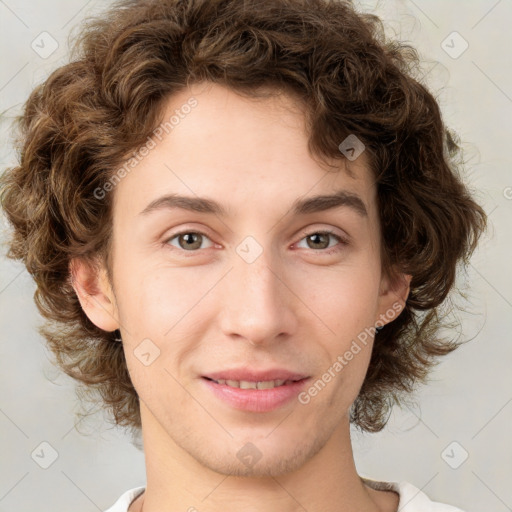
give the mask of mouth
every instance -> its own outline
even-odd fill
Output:
[[[261,380],[236,380],[215,378],[203,376],[201,380],[203,381],[209,393],[218,400],[232,408],[248,412],[253,412],[260,413],[269,412],[287,406],[291,406],[298,395],[304,388],[311,377],[304,377],[296,376],[296,378],[287,379]]]
[[[261,381],[233,380],[221,379],[216,380],[208,377],[202,377],[205,379],[220,385],[225,385],[232,388],[260,390],[273,389],[277,387],[288,386],[300,381],[305,380],[305,378],[293,379],[288,379],[286,380],[280,379]]]

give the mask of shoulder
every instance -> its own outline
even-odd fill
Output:
[[[400,496],[400,511],[403,512],[463,512],[461,509],[451,505],[430,500],[428,496],[415,486],[410,483],[405,481],[397,482]]]
[[[465,512],[455,506],[431,500],[425,493],[412,484],[406,481],[394,482],[378,481],[362,477],[363,482],[368,486],[376,490],[395,491],[399,496],[398,510],[401,512]]]
[[[128,490],[122,494],[112,506],[103,512],[127,512],[130,505],[145,489],[145,487],[138,487]]]

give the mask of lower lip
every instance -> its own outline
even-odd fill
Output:
[[[297,397],[309,379],[307,378],[285,385],[280,386],[270,389],[243,389],[231,387],[225,384],[219,384],[203,377],[202,379],[208,387],[216,396],[236,409],[254,412],[266,412],[274,410],[284,405]]]

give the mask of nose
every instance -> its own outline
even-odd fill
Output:
[[[270,250],[264,250],[255,261],[249,262],[237,254],[233,255],[232,263],[233,267],[226,279],[220,292],[219,317],[220,327],[223,333],[227,337],[244,339],[253,345],[267,345],[291,335],[295,332],[297,321],[295,309],[297,302],[288,282],[285,270],[275,257],[273,260]]]

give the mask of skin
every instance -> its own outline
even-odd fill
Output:
[[[120,329],[129,372],[140,399],[147,478],[147,489],[131,506],[129,511],[196,510],[203,512],[242,510],[253,512],[337,511],[397,511],[398,496],[395,492],[376,491],[364,485],[356,470],[351,446],[348,413],[364,381],[371,354],[373,339],[306,405],[294,400],[271,412],[259,413],[236,410],[214,396],[200,377],[206,373],[245,365],[256,368],[281,367],[305,373],[317,381],[350,346],[357,335],[383,318],[398,303],[402,308],[409,291],[410,275],[391,280],[382,273],[380,257],[380,229],[376,204],[376,187],[364,153],[351,163],[341,157],[330,172],[308,153],[303,113],[297,100],[287,95],[255,101],[215,84],[195,84],[167,101],[164,120],[192,96],[199,102],[110,193],[114,195],[113,283],[109,283],[104,269],[97,273],[81,261],[72,262],[74,286],[83,308],[93,323],[106,331]],[[348,206],[299,216],[288,213],[295,199],[335,192],[341,189],[359,194],[368,212],[364,217]],[[214,199],[227,208],[227,217],[175,208],[159,210],[145,216],[139,213],[154,199],[168,192]],[[250,264],[235,251],[246,236],[252,236],[263,250],[260,256]],[[160,356],[146,367],[136,355],[136,347],[146,338],[159,348]],[[251,441],[263,456],[251,468],[237,458],[237,451]],[[181,231],[206,234],[195,243],[174,235]],[[332,237],[310,237],[329,229],[348,240],[347,245]]]

